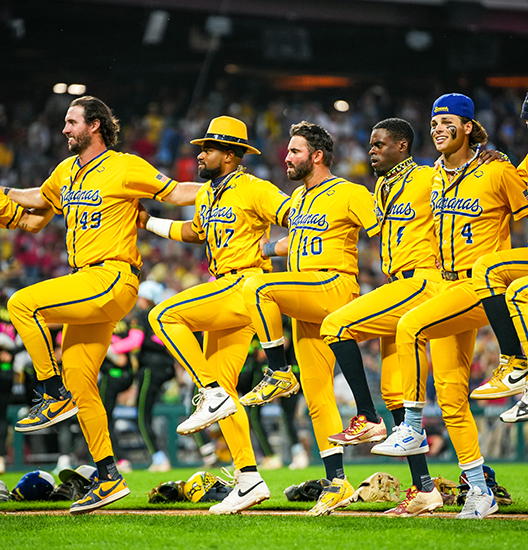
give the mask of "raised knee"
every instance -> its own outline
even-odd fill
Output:
[[[244,299],[246,303],[255,303],[257,294],[262,294],[265,288],[265,283],[264,279],[261,275],[257,274],[250,277],[245,281],[243,289],[243,293]]]

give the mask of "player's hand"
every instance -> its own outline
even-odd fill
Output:
[[[144,206],[140,203],[138,203],[138,214],[136,222],[137,227],[142,229],[146,229],[146,225],[148,220],[150,216]]]
[[[509,158],[503,153],[497,150],[492,149],[488,149],[481,152],[478,158],[478,164],[488,164],[493,161],[497,160],[501,162],[509,161]]]
[[[264,255],[263,250],[264,243],[265,244],[270,242],[270,241],[266,234],[264,234],[261,239],[259,243],[261,254],[264,259],[268,259],[268,257]]]

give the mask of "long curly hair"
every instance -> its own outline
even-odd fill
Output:
[[[99,120],[100,124],[100,132],[106,147],[111,147],[116,145],[118,141],[118,135],[120,128],[118,119],[114,117],[111,110],[104,102],[97,98],[92,96],[82,96],[72,101],[69,107],[80,106],[84,108],[84,118],[87,124],[91,124],[95,120]]]

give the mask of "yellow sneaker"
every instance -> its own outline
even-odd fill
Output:
[[[506,397],[522,393],[527,386],[528,382],[528,363],[526,357],[501,355],[498,367],[493,371],[493,375],[491,379],[474,390],[469,396],[473,399],[494,399]]]
[[[263,405],[270,402],[279,397],[288,397],[298,392],[301,387],[293,372],[290,365],[287,371],[273,371],[268,368],[265,369],[264,378],[252,391],[240,398],[240,403],[245,406]]]
[[[14,427],[15,431],[22,432],[31,432],[46,428],[50,426],[58,423],[77,414],[79,409],[76,405],[70,392],[67,393],[66,399],[60,400],[54,398],[46,394],[42,395],[35,391],[37,395],[37,399],[33,400],[36,404],[31,408],[27,417],[18,421]]]
[[[318,516],[328,515],[335,509],[348,506],[352,501],[352,497],[354,493],[354,489],[347,479],[334,478],[331,484],[324,488],[316,504],[308,513],[309,515]]]
[[[88,512],[103,507],[128,495],[130,491],[123,477],[120,474],[117,478],[110,480],[100,480],[96,478],[85,497],[73,503],[70,508],[70,513],[73,514]]]
[[[407,490],[406,498],[395,508],[385,511],[383,515],[394,517],[407,517],[416,516],[426,512],[432,513],[434,510],[443,506],[443,499],[440,493],[436,487],[430,492],[426,492],[418,491],[416,486],[414,485]]]

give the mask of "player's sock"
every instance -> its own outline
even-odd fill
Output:
[[[357,410],[357,415],[364,415],[369,422],[379,423],[380,419],[374,406],[366,378],[361,353],[358,345],[355,340],[347,340],[339,342],[335,342],[330,345],[339,365],[348,384],[353,393],[356,402]]]
[[[390,411],[393,417],[395,426],[399,426],[404,420],[405,410],[403,406],[402,407],[395,409],[394,409]]]
[[[114,460],[114,456],[110,456],[105,458],[100,461],[96,462],[96,466],[98,471],[98,480],[117,479],[120,475]]]
[[[344,479],[345,477],[343,463],[343,453],[337,453],[322,458],[324,464],[326,475],[326,479],[330,480],[330,481],[337,477],[337,478]]]
[[[467,479],[471,487],[478,486],[481,490],[483,494],[489,494],[488,488],[486,483],[482,465],[474,467],[465,470]]]
[[[497,338],[499,345],[501,354],[509,356],[512,355],[523,356],[522,347],[508,309],[506,303],[505,294],[501,294],[482,299],[482,303],[491,326]]]
[[[44,386],[46,394],[56,399],[65,399],[68,393],[64,385],[61,375],[57,375],[43,381]]]
[[[253,466],[247,466],[240,468],[240,472],[244,472],[242,473],[249,472],[257,472],[257,466],[255,465]]]
[[[207,387],[216,388],[220,387],[219,383],[215,381],[216,382],[213,382],[207,385]]]
[[[288,367],[284,344],[282,344],[277,346],[264,349],[268,360],[268,364],[269,368],[273,371],[281,370],[282,371],[287,371]]]
[[[423,410],[418,408],[405,408],[404,422],[420,433],[422,433],[422,426]]]

